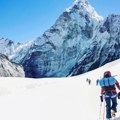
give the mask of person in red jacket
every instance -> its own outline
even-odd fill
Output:
[[[112,117],[115,117],[115,113],[117,112],[117,95],[116,86],[120,91],[120,86],[118,81],[116,79],[116,83],[113,85],[106,86],[102,87],[101,91],[102,97],[104,95],[105,96],[106,106],[106,118],[109,120],[111,120]],[[108,78],[108,80],[111,76],[112,78],[111,73],[110,71],[106,71],[104,74],[104,78]],[[112,106],[111,104],[112,101]]]

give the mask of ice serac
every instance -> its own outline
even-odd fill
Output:
[[[57,19],[55,23],[51,28],[44,32],[44,34],[40,37],[39,37],[30,44],[28,46],[27,44],[21,48],[17,50],[16,54],[11,57],[10,57],[12,61],[23,64],[26,76],[27,77],[36,77],[34,78],[43,77],[60,77],[67,76],[70,72],[70,71],[76,64],[78,60],[82,57],[84,52],[88,47],[90,43],[91,43],[94,36],[94,32],[98,23],[103,20],[102,19],[89,4],[86,0],[76,0],[73,5],[64,11],[58,19]],[[22,57],[18,56],[22,55]]]
[[[76,64],[71,73],[71,75],[76,75],[92,70],[101,66],[107,63],[115,60],[120,58],[120,15],[117,15],[114,14],[110,15],[102,22],[98,26],[96,30],[96,34],[93,38],[92,42],[88,48],[84,51],[84,57],[83,55],[77,64]]]
[[[2,54],[0,54],[0,77],[24,77],[25,75],[23,69],[23,67],[17,64],[13,63],[10,62],[7,56],[6,56]]]

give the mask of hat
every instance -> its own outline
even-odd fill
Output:
[[[105,73],[104,71],[104,77],[106,78],[111,77],[111,72],[110,71],[106,71]]]

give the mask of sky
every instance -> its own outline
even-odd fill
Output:
[[[0,0],[0,37],[2,37],[10,39],[17,42],[23,42],[21,43],[37,38],[35,37],[41,36],[44,32],[44,31],[48,29],[54,24],[56,20],[60,15],[67,7],[71,6],[74,1],[75,0]],[[90,3],[95,9],[98,13],[100,15],[105,17],[109,14],[113,13],[120,14],[120,0],[89,0]]]

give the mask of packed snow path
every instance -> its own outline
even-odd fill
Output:
[[[59,78],[41,79],[37,79],[13,78],[0,78],[0,120],[99,120],[100,110],[100,87],[96,85],[96,79],[100,77],[102,77],[102,75],[104,71],[110,69],[113,74],[117,74],[118,76],[116,77],[120,83],[120,77],[119,73],[118,68],[120,68],[119,60],[93,71],[76,77],[64,78]],[[120,120],[120,100],[118,100],[118,116],[117,120]],[[101,118],[101,120],[103,120],[103,113],[104,103],[102,103]],[[86,80],[87,78],[91,79],[91,83],[89,86],[89,84]]]

